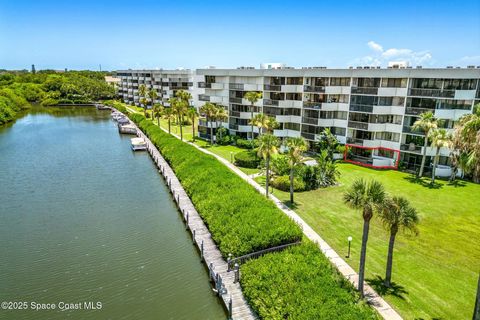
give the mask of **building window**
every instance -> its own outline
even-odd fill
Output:
[[[330,86],[350,86],[350,78],[346,78],[332,77],[334,78],[330,78]]]
[[[399,88],[405,88],[407,84],[407,79],[405,78],[382,78],[382,87]]]

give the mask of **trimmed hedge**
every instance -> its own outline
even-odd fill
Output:
[[[261,160],[254,151],[243,151],[235,154],[234,159],[235,157],[235,164],[240,167],[249,168],[257,168],[259,165]]]
[[[134,114],[129,117],[145,132],[160,151],[162,155],[171,166],[210,231],[223,256],[227,257],[229,253],[238,256],[275,246],[298,241],[302,238],[302,232],[299,226],[279,210],[274,204],[259,193],[255,189],[218,161],[212,156],[208,155],[168,134],[139,114]]]
[[[272,186],[280,190],[288,192],[290,191],[290,177],[288,176],[277,176],[271,182]],[[305,183],[300,179],[296,177],[294,177],[294,184],[293,182],[294,187],[294,191],[304,191],[305,189]]]
[[[252,142],[254,148],[258,147],[258,141],[256,140],[250,141],[252,140],[238,139],[236,141],[236,146],[240,148],[247,149],[251,149],[252,147]]]
[[[359,299],[358,295],[351,284],[344,278],[337,271],[313,243],[304,240],[303,244],[289,248],[281,252],[267,254],[257,259],[250,260],[241,266],[241,276],[240,281],[244,295],[252,307],[262,319],[350,319],[354,320],[361,319],[379,319],[376,313],[366,303]]]

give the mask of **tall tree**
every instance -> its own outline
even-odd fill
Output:
[[[183,126],[184,118],[188,109],[190,105],[190,101],[192,98],[191,94],[187,91],[183,90],[179,90],[176,92],[177,102],[175,105],[175,108],[179,122],[180,128],[180,135],[182,141],[183,139]]]
[[[293,204],[294,202],[294,173],[295,169],[300,163],[302,159],[302,155],[308,148],[308,142],[302,137],[296,137],[294,138],[287,138],[285,145],[288,149],[287,156],[290,169],[290,203]]]
[[[269,134],[264,134],[259,137],[258,155],[265,159],[266,173],[266,197],[268,197],[269,190],[270,170],[270,160],[272,155],[278,153],[278,147],[279,143],[278,138],[273,135]]]
[[[345,203],[354,209],[362,210],[363,224],[363,229],[361,253],[360,257],[358,289],[363,299],[364,295],[364,281],[365,271],[366,253],[369,231],[369,224],[375,212],[378,212],[384,202],[385,196],[386,196],[384,187],[380,182],[373,180],[368,183],[362,179],[358,179],[353,182],[351,187],[344,193],[343,198]]]
[[[225,106],[216,104],[216,112],[215,117],[217,130],[223,126],[219,126],[218,122],[223,122],[226,120],[228,120],[228,113],[226,110]],[[222,132],[220,129],[220,139],[222,139]]]
[[[157,124],[160,128],[160,116],[161,118],[164,110],[164,109],[163,105],[159,103],[155,103],[153,106],[152,111],[152,121],[154,117],[155,118],[157,119]]]
[[[157,100],[158,95],[157,91],[155,89],[151,88],[152,89],[148,90],[147,95],[150,101],[150,104],[152,108],[152,121],[154,117],[153,114],[153,109],[155,102],[156,98]]]
[[[454,148],[464,155],[464,160],[466,160],[464,164],[464,171],[468,174],[472,174],[473,181],[480,184],[480,104],[477,104],[474,109],[472,114],[465,115],[460,118],[455,128],[453,142]]]
[[[253,91],[248,91],[243,97],[251,103],[250,109],[251,115],[251,119],[255,118],[254,117],[254,105],[258,100],[262,99],[262,94],[261,92]],[[251,138],[252,142],[254,138],[254,131],[253,129],[254,125],[252,122],[251,127]],[[252,144],[252,149],[253,147],[253,142]]]
[[[171,106],[171,101],[169,101],[170,103],[170,107],[165,108],[163,112],[163,118],[167,120],[168,122],[168,132],[170,135],[171,131],[171,121],[174,120],[175,120],[176,116],[174,111],[172,107]]]
[[[210,130],[210,144],[213,145],[213,124],[212,124],[215,119],[216,114],[217,112],[216,107],[213,103],[209,102],[207,102],[200,108],[200,112],[205,115],[207,123],[209,124]]]
[[[436,129],[430,132],[429,136],[432,142],[431,143],[432,147],[436,148],[436,152],[434,158],[432,172],[432,178],[431,183],[433,184],[435,180],[436,170],[437,165],[438,165],[440,150],[442,148],[449,148],[452,144],[452,139],[451,135],[444,129],[442,128],[440,129]]]
[[[139,100],[142,105],[142,106],[144,109],[144,114],[146,118],[147,99],[147,89],[145,85],[146,84],[141,84],[138,89],[138,94],[140,98],[140,100]]]
[[[415,130],[419,130],[423,132],[425,136],[424,141],[424,145],[422,159],[420,169],[417,177],[422,177],[424,169],[426,158],[426,153],[428,145],[429,137],[430,132],[438,127],[438,120],[432,112],[427,112],[420,114],[420,118],[413,124],[412,129]]]
[[[399,231],[410,232],[416,235],[418,234],[417,224],[419,223],[419,218],[416,210],[409,202],[406,198],[396,196],[392,198],[386,198],[384,204],[379,212],[379,216],[382,221],[384,226],[390,234],[386,270],[386,274],[384,284],[387,288],[391,286],[391,280],[393,260],[393,252],[396,236]]]
[[[190,107],[187,112],[187,116],[192,123],[192,139],[195,143],[195,137],[196,139],[195,132],[195,123],[198,118],[198,113],[195,107]]]

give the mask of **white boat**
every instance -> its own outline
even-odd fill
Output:
[[[131,141],[131,146],[132,150],[136,151],[139,150],[145,150],[147,149],[147,145],[146,141],[142,138],[132,138]]]
[[[131,124],[121,125],[119,123],[118,128],[120,133],[129,134],[137,134],[137,131],[135,126]]]

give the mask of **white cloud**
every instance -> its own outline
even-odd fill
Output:
[[[480,65],[480,55],[475,55],[477,56],[465,56],[459,59],[458,62],[458,63],[468,65]]]
[[[432,54],[428,51],[415,51],[410,49],[404,48],[392,48],[384,49],[383,46],[373,41],[369,41],[367,44],[368,46],[373,52],[372,54],[356,59],[352,62],[355,64],[367,65],[372,66],[386,66],[391,61],[405,61],[412,65],[429,65],[433,63]]]
[[[367,44],[372,50],[380,52],[383,52],[383,47],[377,43],[373,41],[369,41]]]

